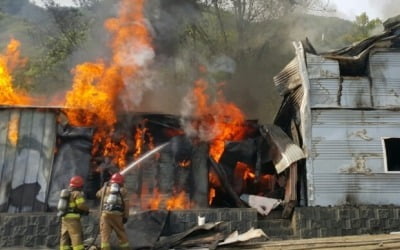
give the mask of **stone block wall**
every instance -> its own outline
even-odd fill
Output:
[[[242,233],[253,227],[263,229],[272,240],[296,239],[320,237],[386,233],[400,231],[400,207],[396,206],[339,206],[335,207],[296,207],[291,220],[286,220],[279,218],[258,217],[255,209],[204,209],[172,211],[168,217],[162,235],[169,235],[182,232],[193,227],[197,224],[197,216],[205,217],[205,222],[227,221],[226,230],[230,232],[236,230]],[[21,246],[28,247],[47,247],[54,250],[58,246],[60,226],[56,213],[24,213],[18,214],[0,213],[0,248]],[[98,230],[98,213],[92,213],[88,216],[83,217],[85,239],[93,237]]]
[[[46,247],[52,249],[56,249],[59,243],[60,225],[58,218],[55,213],[0,213],[0,249],[8,247]],[[257,212],[253,209],[230,209],[207,209],[181,210],[171,211],[167,219],[162,235],[169,235],[182,232],[191,228],[197,224],[197,216],[205,217],[205,222],[229,221],[225,224],[223,229],[230,232],[236,230],[243,232],[248,230],[252,227],[257,227]],[[82,221],[84,232],[84,239],[88,239],[94,236],[98,231],[98,213],[94,212],[87,216],[83,216]]]
[[[0,213],[0,248],[19,246],[30,247],[46,246],[54,249],[59,243],[60,225],[59,220],[55,213],[24,213],[18,214],[4,213]],[[98,225],[98,221],[94,216],[87,216],[83,217],[82,222],[84,226],[84,235],[87,236],[93,235]]]
[[[189,229],[197,225],[198,216],[205,217],[205,222],[216,222],[220,221],[229,222],[224,229],[229,232],[232,232],[236,230],[240,233],[242,233],[248,230],[252,227],[257,228],[257,213],[255,209],[245,208],[222,208],[220,209],[206,209],[184,210],[180,210],[172,211],[167,219],[165,229],[164,227],[163,235],[169,235],[179,233]]]
[[[377,234],[388,233],[396,231],[400,231],[400,207],[396,206],[376,206],[366,205],[364,206],[346,206],[324,207],[306,207],[296,208],[292,218],[292,225],[295,238],[305,238],[320,237],[339,236],[369,234]]]

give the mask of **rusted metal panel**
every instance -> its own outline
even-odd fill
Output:
[[[326,57],[316,55],[308,54],[307,52],[306,57],[307,68],[309,79],[334,78],[339,78],[340,76],[339,64],[338,61],[325,58]]]
[[[341,89],[340,93],[338,97],[339,98],[338,103],[339,101],[341,107],[346,108],[368,108],[372,107],[371,85],[369,78],[365,77],[343,77],[341,85]]]
[[[387,50],[385,51],[375,51],[371,53],[369,60],[369,65],[370,75],[373,82],[372,87],[373,102],[375,107],[389,108],[394,107],[400,107],[400,50],[395,51]]]
[[[394,137],[400,137],[400,112],[385,110],[331,110],[312,110],[312,146],[311,161],[313,172],[307,172],[312,175],[314,198],[312,205],[336,205],[348,203],[377,204],[393,204],[400,205],[400,193],[394,192],[400,188],[400,173],[386,174],[384,159],[384,150],[381,138]]]
[[[2,192],[0,196],[0,211],[18,212],[43,211],[46,207],[46,196],[49,184],[56,137],[56,126],[55,113],[51,111],[42,110],[31,108],[10,108],[10,109],[0,109],[0,146],[0,151],[3,155],[1,171],[0,183]]]

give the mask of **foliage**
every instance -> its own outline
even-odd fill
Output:
[[[70,73],[68,67],[67,59],[71,56],[73,52],[79,48],[86,38],[89,22],[83,15],[81,10],[77,8],[61,7],[52,0],[46,0],[45,6],[50,18],[51,22],[38,27],[31,31],[31,35],[39,42],[41,56],[32,61],[28,73],[36,83],[35,86],[37,91],[57,89],[66,87],[65,82],[70,79]],[[47,84],[52,81],[51,85]]]
[[[378,18],[370,20],[366,13],[364,11],[361,15],[357,16],[356,17],[355,21],[353,23],[351,32],[343,37],[344,42],[352,43],[360,41],[365,39],[369,37],[380,28],[382,27],[382,21]]]
[[[256,118],[264,122],[271,122],[275,110],[279,107],[280,100],[273,86],[272,79],[293,56],[291,41],[309,37],[312,43],[323,49],[335,48],[342,45],[343,41],[338,39],[351,27],[350,23],[339,19],[304,15],[307,10],[324,10],[324,1],[316,0],[148,0],[147,13],[154,37],[154,46],[158,57],[155,61],[154,70],[169,87],[177,89],[177,102],[181,100],[178,94],[185,95],[185,88],[190,86],[197,77],[206,77],[212,86],[225,81],[225,93],[229,101],[235,102],[251,118]],[[32,91],[41,93],[45,91],[49,93],[69,88],[71,81],[71,70],[78,62],[91,61],[107,56],[107,36],[103,29],[103,20],[113,14],[115,0],[75,0],[76,7],[61,7],[52,0],[45,0],[45,9],[40,10],[47,22],[29,22],[16,14],[0,14],[0,38],[0,44],[7,40],[5,36],[17,29],[31,38],[30,42],[22,42],[25,52],[29,50],[30,63],[20,82],[31,82]],[[198,68],[207,68],[206,72]],[[12,8],[12,0],[4,0],[10,2]]]
[[[16,14],[21,10],[22,6],[26,5],[29,1],[30,0],[4,0],[0,1],[0,11],[4,13],[12,14],[12,15]]]

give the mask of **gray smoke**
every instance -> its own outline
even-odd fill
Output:
[[[400,15],[400,2],[397,0],[369,0],[370,5],[375,9],[379,11],[380,15],[384,21],[389,18],[398,15]]]

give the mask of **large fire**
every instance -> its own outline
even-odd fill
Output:
[[[153,51],[150,34],[146,26],[143,14],[144,0],[122,0],[117,18],[109,18],[105,23],[105,27],[111,34],[112,40],[110,44],[112,57],[109,63],[100,62],[96,63],[87,62],[75,67],[73,87],[66,97],[66,113],[71,124],[78,126],[92,126],[97,128],[94,137],[92,154],[111,158],[113,163],[121,168],[125,167],[129,149],[128,142],[129,138],[124,137],[113,140],[111,136],[115,130],[118,113],[118,104],[123,101],[129,105],[135,100],[121,100],[123,94],[130,89],[137,89],[141,87],[130,88],[132,84],[142,84],[138,79],[138,74],[148,60],[153,57]],[[154,148],[153,139],[144,123],[137,126],[133,138],[135,147],[132,157],[136,159],[147,150]],[[165,201],[167,209],[186,208],[184,194],[179,193]],[[159,194],[156,188],[153,192],[153,198],[147,206],[152,209],[158,209],[161,203]]]
[[[192,93],[187,97],[195,103],[194,113],[196,120],[193,126],[197,132],[199,137],[207,140],[210,144],[209,155],[218,163],[224,150],[226,140],[227,141],[238,141],[243,139],[246,133],[245,124],[245,116],[243,113],[235,104],[227,102],[223,94],[222,89],[218,89],[216,96],[213,101],[207,93],[209,85],[204,79],[200,79],[195,82],[195,86]],[[210,191],[209,189],[209,204],[211,204],[215,196],[215,188],[220,186],[218,177],[212,170],[209,174]],[[242,177],[244,180],[248,178],[248,175]]]
[[[142,121],[127,134],[120,134],[115,137],[121,107],[135,103],[135,100],[123,99],[127,92],[133,89],[140,89],[142,83],[140,74],[154,55],[151,37],[143,14],[144,0],[121,0],[119,12],[117,17],[108,19],[105,23],[105,28],[111,33],[111,58],[107,60],[103,59],[96,62],[86,62],[76,66],[72,71],[74,75],[72,89],[66,94],[65,111],[70,125],[97,128],[93,137],[92,156],[101,156],[110,160],[122,170],[127,164],[127,160],[136,159],[155,146],[152,136],[146,126],[146,121]],[[213,96],[206,93],[210,90],[208,81],[200,79],[195,82],[193,90],[188,94],[194,102],[194,107],[190,115],[195,118],[192,125],[200,139],[209,143],[210,147],[209,155],[218,163],[224,150],[225,142],[242,140],[245,136],[245,114],[235,105],[227,101],[220,88]],[[31,99],[14,89],[11,73],[15,68],[25,64],[26,60],[20,58],[19,48],[21,43],[13,39],[0,57],[0,103],[13,105],[18,104],[30,104]],[[146,208],[157,209],[161,206],[168,209],[185,209],[191,206],[188,193],[182,190],[175,191],[167,197],[154,188],[151,194],[140,194],[152,198],[145,204]],[[209,205],[216,195],[216,190],[221,184],[216,173],[210,171],[209,176],[210,189],[209,194]],[[239,163],[238,167],[244,181],[256,178],[249,166]],[[191,160],[185,160],[177,163],[182,169],[191,169]],[[12,143],[16,143],[17,134],[9,132],[9,139]],[[13,120],[9,124],[9,128],[14,128],[18,122]],[[183,134],[182,130],[170,130],[171,133]]]
[[[205,132],[211,141],[210,150],[210,154],[216,162],[218,162],[223,152],[225,143],[227,141],[237,141],[243,139],[246,131],[244,126],[245,118],[243,113],[235,104],[227,102],[221,89],[218,90],[215,100],[210,100],[210,98],[207,94],[208,82],[203,79],[200,79],[195,82],[195,87],[192,94],[194,97],[196,105],[194,116],[201,120],[198,128],[201,133]]]
[[[118,104],[125,89],[129,88],[129,84],[140,84],[140,81],[133,81],[143,66],[142,51],[153,51],[151,43],[151,37],[146,27],[143,12],[144,0],[121,0],[118,17],[108,19],[105,23],[105,27],[110,31],[112,39],[110,44],[111,48],[112,56],[111,60],[107,63],[102,62],[94,63],[87,62],[75,67],[74,73],[75,75],[72,90],[66,94],[66,112],[69,120],[72,125],[81,126],[91,126],[96,127],[96,132],[94,136],[94,148],[92,153],[111,157],[113,162],[122,168],[126,165],[125,158],[128,151],[125,137],[118,141],[112,141],[110,138],[117,120]]]
[[[13,84],[13,80],[12,73],[16,68],[24,66],[26,62],[26,59],[20,57],[20,41],[13,39],[11,39],[6,48],[0,55],[0,103],[3,105],[26,105],[30,104],[31,100],[29,97],[20,91],[16,90]]]

